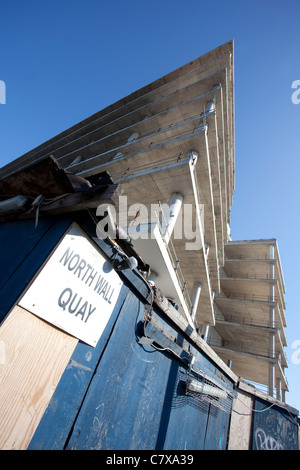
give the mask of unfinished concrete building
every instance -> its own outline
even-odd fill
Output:
[[[0,178],[5,179],[36,162],[52,155],[62,168],[85,178],[105,171],[109,173],[113,182],[122,185],[123,194],[114,216],[119,226],[126,231],[139,255],[149,266],[149,272],[144,274],[178,310],[178,315],[186,318],[191,326],[204,338],[224,362],[241,378],[266,385],[270,394],[284,401],[284,393],[288,388],[284,373],[287,364],[284,352],[286,342],[284,333],[285,321],[284,284],[276,240],[232,241],[229,234],[230,218],[235,179],[234,126],[234,58],[232,40],[108,107],[60,134],[1,169]],[[44,211],[41,202],[40,215]]]
[[[215,295],[215,314],[216,322],[215,329],[219,335],[210,338],[210,343],[224,361],[234,362],[234,369],[237,374],[251,381],[266,385],[269,395],[274,396],[276,387],[276,397],[280,400],[285,399],[284,394],[287,388],[284,372],[284,368],[288,367],[284,349],[287,344],[284,331],[286,324],[284,311],[285,307],[284,295],[285,289],[278,247],[275,239],[270,240],[230,241],[225,245],[225,263],[220,272],[221,292]]]

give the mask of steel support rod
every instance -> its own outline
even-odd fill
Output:
[[[177,192],[172,194],[170,199],[168,203],[169,209],[167,213],[163,214],[162,225],[162,233],[167,245],[169,242],[178,217],[183,201],[183,196]]]

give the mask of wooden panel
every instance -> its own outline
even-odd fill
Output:
[[[251,432],[252,416],[253,400],[251,396],[248,396],[241,393],[237,393],[237,397],[233,403],[233,410],[231,418],[230,427],[230,433],[229,437],[228,450],[250,450],[250,440]]]
[[[2,347],[2,360],[0,364],[0,449],[13,449],[17,450],[26,449],[37,426],[67,365],[78,340],[53,327],[20,307],[16,306],[0,328],[0,340]]]
[[[71,223],[71,219],[65,219],[56,221],[43,219],[40,220],[37,229],[33,220],[27,221],[18,221],[5,224],[0,224],[0,261],[3,268],[1,271],[0,292],[0,321],[4,318],[9,311],[17,302],[19,297],[32,279],[61,238]]]
[[[164,372],[167,380],[165,400],[161,413],[160,426],[156,445],[156,449],[175,450],[181,449],[190,450],[200,450],[204,449],[213,450],[222,450],[226,448],[229,421],[230,417],[230,401],[223,402],[217,401],[213,404],[202,395],[196,393],[186,394],[186,383],[192,370],[199,371],[230,392],[233,384],[216,368],[214,364],[205,358],[184,335],[167,324],[162,324],[162,318],[156,317],[156,312],[152,312],[151,323],[156,325],[157,331],[149,323],[146,328],[147,336],[152,338],[163,348],[169,348],[183,360],[179,363],[173,360],[169,372]],[[190,372],[187,359],[187,355],[192,355],[195,361]],[[192,374],[191,378],[197,381],[199,376]],[[164,335],[170,337],[163,340]],[[173,337],[174,342],[169,340]]]
[[[207,425],[205,432],[205,443],[204,450],[226,450],[227,444],[228,435],[229,427],[229,422],[231,413],[223,410],[213,405],[210,405],[208,418]]]

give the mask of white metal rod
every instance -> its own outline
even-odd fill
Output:
[[[198,283],[196,284],[195,284],[192,295],[192,308],[191,317],[193,321],[195,318],[201,292],[201,285],[202,284]]]
[[[172,194],[170,199],[168,203],[169,208],[168,213],[163,214],[162,225],[162,231],[166,244],[168,244],[170,240],[172,233],[180,211],[183,200],[183,196],[177,192]]]

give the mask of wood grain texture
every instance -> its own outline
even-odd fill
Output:
[[[7,450],[19,450],[26,449],[35,430],[69,361],[78,340],[48,324],[20,307],[15,306],[0,328],[0,341],[2,348],[2,358],[0,365],[0,449]]]

